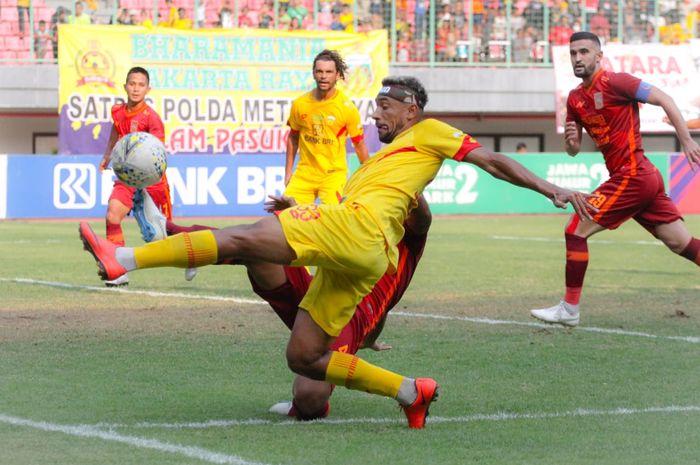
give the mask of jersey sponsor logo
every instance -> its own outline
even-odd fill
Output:
[[[594,103],[595,109],[599,110],[603,108],[604,106],[603,93],[601,92],[597,92],[595,93],[594,94]]]
[[[134,119],[132,119],[130,123],[130,128],[129,132],[137,132],[138,130],[138,121]]]
[[[54,167],[53,178],[53,201],[55,209],[91,209],[96,205],[97,197],[97,184],[96,168],[93,164],[83,163],[59,163]]]
[[[302,221],[313,221],[319,219],[321,215],[317,205],[303,205],[301,206],[297,206],[290,209],[290,215],[295,219]]]

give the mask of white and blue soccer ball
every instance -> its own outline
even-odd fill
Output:
[[[135,132],[124,135],[115,145],[111,154],[112,169],[119,180],[132,187],[139,188],[144,188],[154,184],[159,181],[165,172],[167,165],[167,152],[163,143],[156,137],[149,133],[143,132]]]

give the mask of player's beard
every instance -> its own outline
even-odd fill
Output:
[[[596,65],[594,62],[593,64],[589,65],[583,65],[583,68],[577,68],[575,65],[573,71],[576,77],[584,79],[593,75],[595,71]]]

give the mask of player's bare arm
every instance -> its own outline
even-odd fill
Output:
[[[565,132],[564,136],[565,142],[565,149],[567,153],[571,156],[575,156],[579,153],[580,149],[582,133],[582,128],[574,121],[568,121],[565,125]]]
[[[432,220],[432,215],[427,202],[422,194],[416,199],[417,205],[410,213],[404,223],[404,229],[415,235],[422,235],[427,233],[430,227]]]
[[[592,219],[591,211],[598,211],[587,202],[590,195],[583,193],[561,188],[537,176],[519,163],[504,155],[492,152],[481,147],[471,151],[464,160],[479,167],[495,177],[515,185],[533,190],[547,197],[559,208],[566,208],[567,203],[570,203],[578,215],[583,218]]]
[[[700,163],[700,146],[692,139],[686,123],[679,109],[672,98],[667,94],[656,87],[652,87],[647,102],[654,105],[661,106],[664,110],[671,124],[675,129],[687,159],[690,164],[694,171]]]
[[[285,176],[285,187],[289,184],[292,176],[294,164],[294,160],[299,147],[299,132],[297,131],[291,130],[288,136],[286,148]]]
[[[118,139],[118,135],[117,130],[115,125],[112,125],[111,133],[104,153],[99,165],[99,171],[101,172],[105,170],[108,166],[110,162],[111,158],[111,153]]]
[[[369,157],[369,151],[364,139],[362,139],[356,143],[352,142],[359,161],[363,164]]]

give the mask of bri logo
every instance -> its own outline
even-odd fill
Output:
[[[91,209],[96,205],[97,197],[97,182],[96,169],[95,165],[86,163],[59,163],[54,167],[53,178],[53,203],[55,208],[64,210],[69,209]]]

